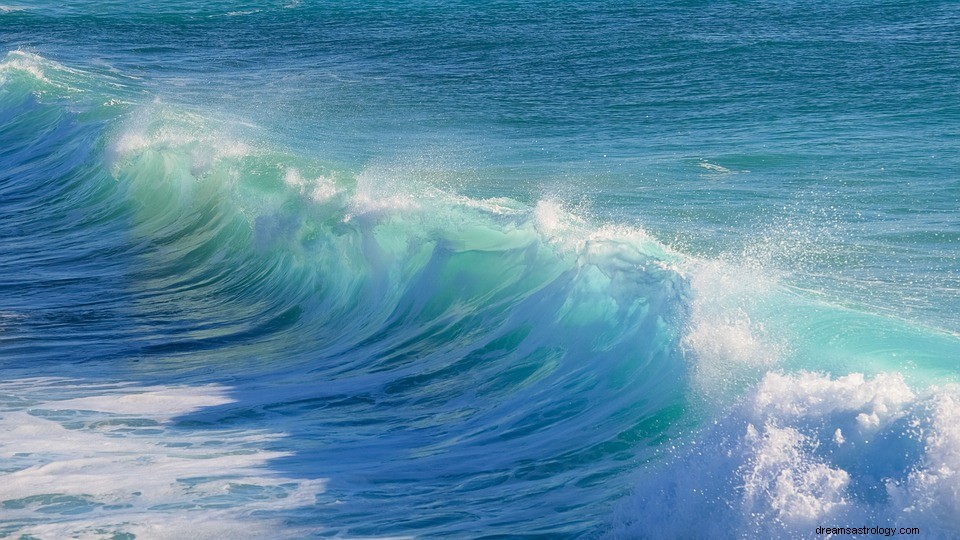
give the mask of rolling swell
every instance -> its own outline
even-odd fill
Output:
[[[666,438],[683,411],[684,371],[678,344],[686,309],[686,283],[673,266],[679,259],[640,230],[613,226],[597,227],[546,199],[531,207],[508,199],[473,200],[433,186],[408,172],[375,165],[354,174],[229,133],[233,128],[174,105],[137,105],[133,89],[120,87],[106,93],[103,82],[27,53],[10,53],[1,68],[6,173],[1,187],[4,222],[3,286],[11,299],[4,308],[3,347],[6,357],[31,358],[35,365],[60,361],[91,362],[83,376],[172,383],[231,382],[232,403],[181,417],[181,424],[213,430],[240,425],[254,430],[281,427],[292,453],[269,465],[294,477],[329,476],[328,502],[300,521],[318,520],[348,534],[468,534],[499,527],[503,530],[576,534],[599,524],[607,503],[629,487],[624,472]],[[557,519],[565,511],[579,517]]]

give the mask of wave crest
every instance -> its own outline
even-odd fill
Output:
[[[609,538],[687,537],[716,537],[816,538],[815,527],[919,527],[926,537],[951,537],[960,532],[957,507],[960,502],[960,432],[957,428],[960,412],[956,386],[943,387],[918,394],[909,388],[900,374],[880,374],[870,378],[858,373],[836,378],[805,371],[794,375],[768,373],[740,407],[705,433],[700,440],[678,453],[670,463],[638,479],[638,490],[620,507]]]

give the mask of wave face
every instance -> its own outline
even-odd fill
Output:
[[[0,123],[0,536],[52,538],[258,538],[353,537],[818,538],[817,526],[918,527],[924,539],[960,536],[960,415],[957,265],[956,153],[944,134],[957,127],[955,49],[956,10],[949,7],[765,6],[763,20],[700,4],[628,8],[604,2],[575,7],[541,3],[475,7],[447,4],[337,6],[322,2],[114,2],[96,5],[42,2],[0,8]],[[946,45],[934,52],[912,50],[923,37]],[[835,67],[854,47],[860,60]],[[807,83],[816,75],[829,100]]]
[[[595,228],[550,200],[530,207],[509,199],[473,199],[394,179],[388,170],[373,169],[348,177],[315,162],[226,138],[212,121],[163,105],[73,104],[67,79],[84,77],[34,55],[13,52],[5,61],[5,161],[14,175],[4,185],[5,242],[16,247],[3,258],[10,301],[5,307],[4,344],[12,373],[35,373],[69,358],[84,363],[70,382],[13,378],[6,388],[12,405],[4,421],[11,433],[40,432],[48,451],[27,453],[13,475],[25,479],[0,496],[12,511],[8,524],[28,534],[78,530],[139,533],[170,517],[154,516],[194,509],[215,524],[242,513],[261,515],[309,506],[305,518],[353,534],[474,534],[489,526],[561,532],[566,528],[541,510],[546,501],[575,500],[587,517],[624,487],[629,463],[683,413],[683,374],[677,354],[687,286],[668,250],[640,230],[614,226]],[[220,372],[246,381],[233,388],[181,385]],[[96,491],[70,479],[85,473],[105,477]],[[20,441],[4,448],[12,459],[32,445]],[[96,446],[103,439],[122,457],[108,459]],[[273,447],[279,437],[296,441],[286,453]],[[340,479],[321,492],[316,474]],[[59,486],[46,470],[67,470]],[[67,455],[73,445],[83,449],[84,459]],[[290,495],[315,490],[316,501]],[[105,369],[120,381],[102,383]],[[150,380],[147,389],[122,383]],[[68,400],[55,389],[71,387]],[[152,463],[132,465],[142,454]]]

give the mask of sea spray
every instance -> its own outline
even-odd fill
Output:
[[[12,2],[1,7],[0,125],[0,429],[6,430],[0,499],[0,535],[54,537],[274,536],[279,537],[814,537],[867,527],[940,538],[956,536],[955,415],[960,304],[957,241],[958,10],[945,3],[664,4],[501,2],[480,5],[235,1]]]

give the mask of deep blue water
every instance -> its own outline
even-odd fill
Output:
[[[921,538],[960,536],[960,171],[960,5],[954,2],[675,2],[630,6],[615,2],[37,1],[0,4],[0,481],[0,538],[167,538],[356,537],[817,538],[816,526],[920,527]]]

